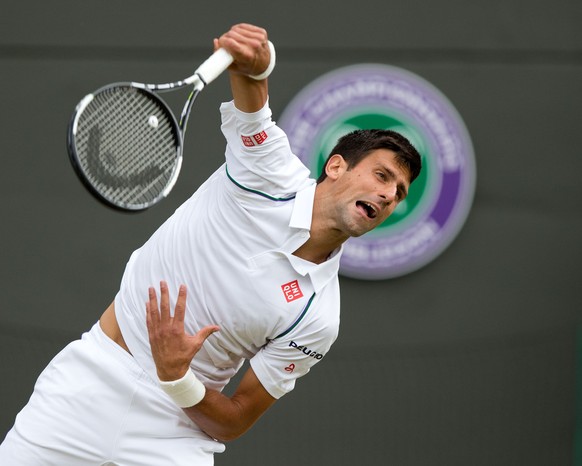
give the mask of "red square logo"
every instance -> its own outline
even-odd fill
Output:
[[[257,145],[259,145],[263,143],[267,138],[268,137],[266,132],[265,131],[261,131],[260,133],[254,135],[253,137],[256,142]]]
[[[285,298],[288,303],[300,298],[304,296],[301,290],[297,280],[288,283],[281,286],[283,292],[285,296]]]
[[[253,140],[251,137],[245,136],[241,136],[244,146],[249,147],[253,147],[254,145]]]

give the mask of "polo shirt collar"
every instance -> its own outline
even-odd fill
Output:
[[[285,253],[290,263],[297,273],[303,276],[309,276],[315,292],[318,293],[332,278],[336,277],[339,271],[340,261],[343,245],[334,251],[326,261],[320,264],[311,263],[288,253]]]
[[[289,226],[293,228],[301,229],[310,231],[312,219],[316,185],[315,182],[302,190],[297,192],[295,197],[295,201],[292,214],[290,219]]]
[[[316,185],[314,182],[313,184],[296,193],[295,201],[293,210],[289,224],[290,227],[299,230],[296,236],[286,243],[283,247],[281,252],[285,255],[296,272],[303,276],[309,276],[316,293],[320,291],[333,277],[337,276],[339,269],[339,263],[343,246],[335,250],[328,259],[328,260],[321,264],[314,264],[297,257],[291,254],[309,238],[309,231],[311,227]],[[298,242],[297,235],[301,238]]]

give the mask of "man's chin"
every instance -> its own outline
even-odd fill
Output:
[[[349,237],[359,237],[375,229],[379,224],[378,222],[370,221],[362,221],[362,219],[358,219],[357,221],[354,221],[347,225],[347,229],[349,233]]]
[[[361,228],[353,228],[350,235],[352,237],[358,237],[362,236],[371,231],[375,228],[363,228],[359,227]]]

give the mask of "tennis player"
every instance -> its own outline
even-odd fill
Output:
[[[420,156],[404,137],[390,131],[364,130],[344,136],[333,150],[317,183],[290,149],[285,133],[273,122],[269,108],[267,79],[276,59],[265,30],[250,24],[236,25],[214,42],[215,48],[224,47],[235,57],[229,70],[233,100],[221,105],[222,130],[226,140],[226,161],[129,259],[116,298],[92,329],[59,353],[39,377],[30,401],[18,415],[15,424],[0,447],[0,465],[212,465],[214,453],[225,451],[224,443],[243,435],[277,400],[293,389],[297,380],[326,356],[338,334],[340,305],[338,275],[342,245],[349,237],[361,235],[380,225],[406,196],[410,185],[420,171]],[[247,359],[250,363],[232,397],[220,392]]]

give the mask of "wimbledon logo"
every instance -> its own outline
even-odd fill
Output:
[[[385,279],[404,275],[422,267],[437,257],[455,238],[465,221],[472,203],[475,187],[475,164],[472,143],[461,117],[445,96],[431,84],[418,76],[402,69],[385,65],[356,65],[339,69],[324,75],[307,86],[289,103],[278,124],[287,132],[292,149],[311,170],[313,178],[317,178],[327,157],[339,137],[355,129],[378,128],[391,129],[405,135],[421,154],[423,166],[421,174],[411,186],[408,197],[382,225],[362,237],[349,239],[345,246],[340,270],[343,275],[363,279]]]

